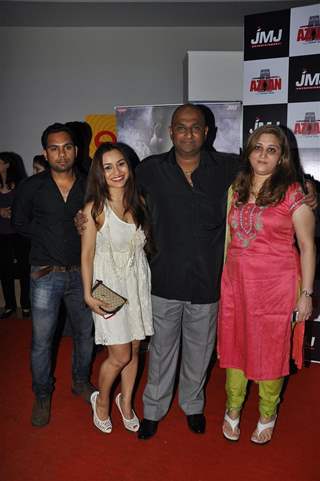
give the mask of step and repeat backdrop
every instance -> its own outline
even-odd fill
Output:
[[[266,124],[284,125],[290,129],[294,135],[305,172],[312,174],[320,182],[320,164],[319,160],[320,146],[320,4],[245,17],[243,116],[243,139],[245,144],[249,134],[259,126]]]
[[[243,106],[243,140],[245,144],[249,135],[259,126],[269,124],[287,126],[292,145],[296,147],[305,173],[311,174],[316,180],[320,181],[320,4],[313,5],[245,17]],[[306,358],[312,361],[320,362],[320,281],[316,280],[315,309],[313,320],[307,323]]]

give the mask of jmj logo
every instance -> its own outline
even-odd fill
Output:
[[[250,85],[250,92],[265,93],[272,93],[281,90],[282,86],[282,80],[280,76],[270,76],[270,69],[262,69],[260,72],[260,76],[252,78]]]
[[[310,74],[307,70],[303,70],[300,80],[296,81],[296,86],[297,90],[299,90],[320,89],[320,73]]]
[[[316,117],[315,112],[307,112],[306,111],[304,120],[299,120],[295,122],[294,130],[294,134],[298,135],[309,136],[318,136],[320,133],[320,119],[316,119]]]
[[[299,27],[297,34],[297,42],[315,43],[320,41],[320,17],[319,15],[315,15],[309,17],[308,25],[302,26]]]
[[[258,116],[255,120],[254,127],[249,129],[249,133],[251,134],[258,128],[267,125],[271,125],[280,126],[281,122],[279,121],[262,121]]]
[[[273,30],[265,31],[260,28],[262,27],[258,27],[255,38],[251,39],[251,43],[252,47],[259,47],[272,46],[279,45],[282,38],[282,29],[277,30],[279,31]]]

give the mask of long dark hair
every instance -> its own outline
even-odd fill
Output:
[[[151,229],[147,208],[142,198],[139,194],[136,186],[134,170],[137,156],[133,149],[126,144],[120,143],[105,142],[99,146],[94,155],[89,172],[85,197],[85,203],[89,202],[93,203],[91,213],[95,223],[98,216],[102,213],[106,200],[111,200],[111,195],[105,177],[105,172],[103,168],[103,155],[108,152],[115,150],[119,151],[122,155],[128,166],[129,176],[124,189],[123,201],[124,207],[124,213],[129,212],[132,216],[135,224],[137,228],[141,227],[145,234],[146,238],[145,250],[148,256],[152,256],[155,250],[152,238]]]
[[[18,154],[14,152],[10,152],[6,151],[7,152],[0,152],[0,158],[5,164],[9,164],[6,177],[6,184],[9,189],[13,189],[17,187],[20,182],[27,177],[27,175],[23,161],[22,157]],[[4,187],[3,182],[0,175],[0,188]]]
[[[276,166],[271,176],[266,179],[256,199],[256,204],[262,206],[276,204],[282,201],[289,186],[293,183],[297,181],[297,175],[291,155],[288,139],[281,128],[274,126],[262,126],[254,131],[249,138],[244,154],[244,164],[243,168],[235,180],[233,186],[235,191],[238,193],[237,204],[242,204],[248,202],[250,195],[254,173],[249,160],[250,155],[254,149],[261,135],[266,134],[274,135],[278,139],[281,150],[281,156],[279,162]]]

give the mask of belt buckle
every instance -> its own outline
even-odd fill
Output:
[[[70,272],[71,271],[73,266],[71,265],[66,265],[65,267],[65,271],[68,272]]]

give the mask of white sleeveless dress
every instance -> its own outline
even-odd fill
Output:
[[[128,299],[128,303],[109,319],[105,319],[100,315],[93,313],[95,328],[95,344],[110,345],[129,343],[134,340],[141,340],[153,334],[151,299],[151,281],[150,270],[144,250],[145,238],[144,232],[133,224],[126,223],[117,216],[107,204],[104,208],[105,222],[97,234],[94,264],[93,281],[102,280],[107,286]]]

